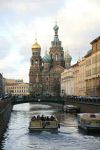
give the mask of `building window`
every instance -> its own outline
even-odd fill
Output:
[[[36,60],[35,63],[36,64],[39,62]]]
[[[97,73],[100,73],[100,66],[98,66],[97,69]]]
[[[56,62],[58,59],[58,55],[56,53]]]
[[[96,69],[97,71],[96,67],[92,69],[92,73],[93,75],[96,74]]]
[[[91,70],[87,70],[86,72],[86,76],[90,76],[91,74]]]
[[[99,62],[100,60],[100,54],[98,55],[97,56],[97,62]]]
[[[63,60],[63,54],[61,54],[61,60]]]
[[[91,59],[88,59],[86,62],[86,66],[92,65],[91,64]]]
[[[44,64],[42,61],[42,66],[43,68]]]
[[[95,55],[92,59],[92,64],[96,63],[96,58]]]
[[[51,55],[51,60],[52,58],[52,53]]]

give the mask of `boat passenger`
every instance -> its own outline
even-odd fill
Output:
[[[47,116],[46,119],[48,122],[50,120],[49,116]]]
[[[37,115],[37,119],[39,120],[40,119],[40,115]]]
[[[55,119],[54,116],[51,116],[50,119],[52,121]]]
[[[33,115],[32,120],[36,120],[36,117],[34,116]]]
[[[41,119],[43,121],[45,121],[45,118],[42,114]]]

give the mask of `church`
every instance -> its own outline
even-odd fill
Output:
[[[30,94],[34,96],[59,96],[60,94],[60,79],[61,81],[60,75],[64,70],[70,68],[71,64],[72,57],[70,56],[68,52],[67,51],[64,55],[64,52],[61,41],[59,39],[58,32],[59,28],[57,24],[56,24],[53,29],[54,31],[54,39],[55,40],[51,41],[51,46],[49,50],[49,53],[46,52],[44,57],[42,59],[41,54],[41,47],[36,40],[32,47],[32,56],[30,60],[31,63],[29,73],[29,78]]]

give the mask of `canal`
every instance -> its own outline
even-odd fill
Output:
[[[11,114],[10,122],[9,122],[7,131],[6,132],[4,135],[4,137],[0,144],[0,150],[100,150],[100,135],[88,135],[78,130],[77,125],[77,116],[73,114],[68,114],[64,113],[57,109],[55,109],[52,107],[48,105],[34,104],[18,104],[20,105],[15,105]],[[29,125],[30,119],[33,114],[38,115],[36,114],[42,115],[40,114],[48,115],[55,114],[59,121],[60,121],[61,125],[60,130],[59,128],[58,132],[48,132],[44,131],[40,133],[29,133],[28,127]]]

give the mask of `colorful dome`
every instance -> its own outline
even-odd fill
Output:
[[[53,31],[58,31],[59,29],[58,25],[56,24],[53,29],[55,30]]]
[[[44,63],[50,63],[51,59],[50,55],[48,54],[46,54],[43,58]]]

